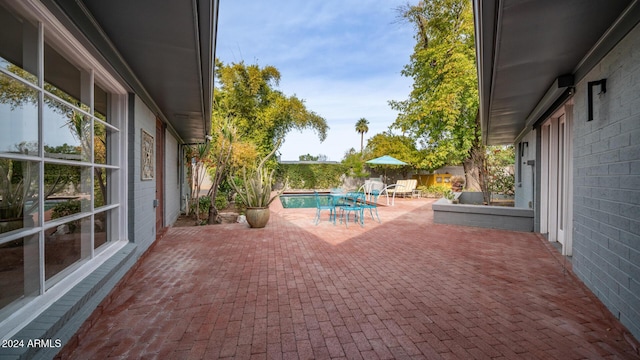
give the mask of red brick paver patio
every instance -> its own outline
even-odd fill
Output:
[[[638,353],[623,336],[620,326],[570,273],[541,237],[535,234],[432,224],[431,199],[397,199],[396,206],[380,208],[381,225],[368,218],[365,227],[332,225],[326,219],[315,227],[312,222],[315,209],[282,209],[276,200],[270,222],[265,229],[249,229],[240,224],[170,229],[128,277],[84,325],[76,339],[64,348],[60,357],[77,359],[144,358],[173,359],[210,359],[221,358],[254,359],[424,359],[454,358],[463,359],[527,358],[532,359],[637,358]]]

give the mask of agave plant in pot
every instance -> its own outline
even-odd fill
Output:
[[[269,206],[282,192],[286,186],[279,191],[272,195],[273,176],[275,171],[265,168],[266,161],[274,154],[278,147],[277,145],[273,151],[263,158],[257,167],[253,170],[248,171],[243,167],[242,174],[243,185],[239,186],[232,182],[230,183],[247,208],[245,213],[247,222],[252,228],[262,228],[266,226],[270,216]]]

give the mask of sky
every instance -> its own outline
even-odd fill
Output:
[[[288,96],[294,95],[304,100],[307,108],[326,119],[329,129],[326,140],[321,143],[313,130],[289,131],[280,150],[281,160],[297,160],[301,154],[326,155],[331,161],[340,161],[351,147],[360,150],[360,134],[355,131],[355,123],[364,116],[369,122],[369,130],[364,136],[365,142],[374,135],[386,131],[397,117],[397,112],[390,108],[388,100],[406,100],[411,90],[412,80],[401,75],[401,71],[408,62],[414,46],[413,30],[410,24],[398,20],[397,8],[408,0],[315,0],[301,1],[297,0],[247,1],[221,0],[220,4],[216,51],[216,57],[227,64],[243,61],[247,64],[257,64],[261,67],[268,65],[274,66],[282,73],[278,89]]]

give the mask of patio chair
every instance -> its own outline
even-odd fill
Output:
[[[363,209],[363,213],[368,208],[372,219],[374,220],[377,218],[378,223],[382,223],[381,222],[377,209],[377,204],[378,198],[380,194],[380,191],[376,190],[372,190],[372,192],[369,197],[370,197],[370,201],[365,201],[362,205]],[[376,218],[373,217],[374,209],[375,211]]]
[[[384,183],[378,178],[372,178],[365,180],[364,184],[360,187],[358,191],[364,192],[369,200],[373,200],[373,194],[376,193],[379,195],[385,187]]]
[[[316,204],[316,215],[314,220],[316,225],[318,225],[321,215],[322,210],[329,210],[330,214],[329,219],[335,225],[336,212],[336,208],[333,202],[333,198],[329,198],[328,201],[323,201],[316,190],[314,193]]]
[[[341,216],[340,220],[341,224],[344,221],[347,228],[351,212],[354,214],[354,220],[359,222],[362,227],[364,226],[363,210],[364,210],[363,204],[365,203],[365,194],[362,192],[350,192],[345,195],[345,202],[339,206],[341,210]]]

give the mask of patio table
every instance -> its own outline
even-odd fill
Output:
[[[348,213],[354,211],[356,212],[354,219],[357,220],[360,216],[360,223],[362,227],[364,225],[363,212],[363,208],[360,206],[358,204],[359,197],[349,193],[330,193],[333,203],[334,207],[340,207],[344,214],[345,210]],[[349,225],[345,223],[348,222],[349,217],[348,214],[344,224]],[[366,199],[361,198],[362,202]],[[335,215],[337,217],[337,209]]]

